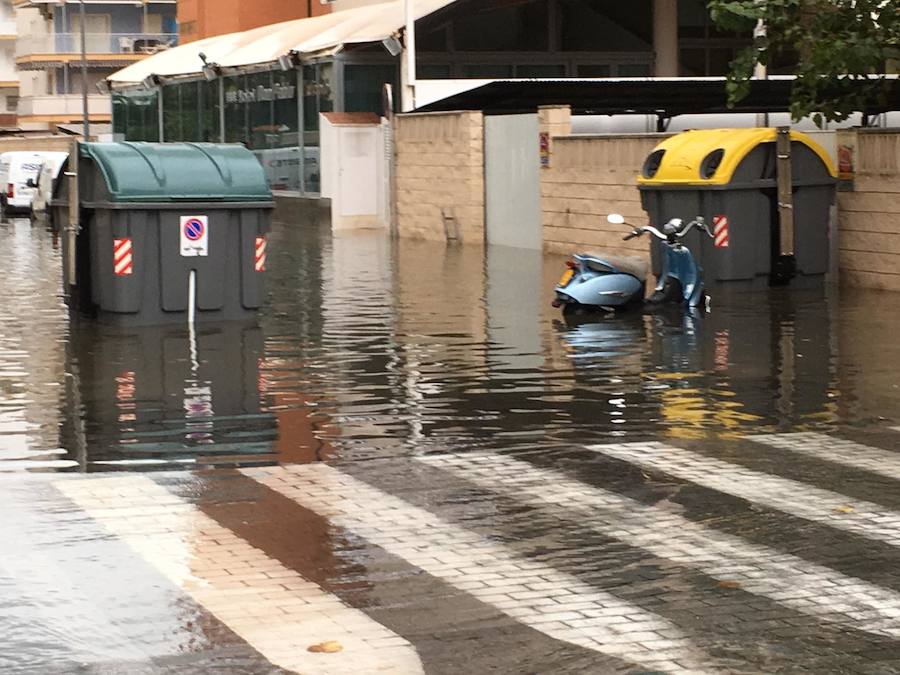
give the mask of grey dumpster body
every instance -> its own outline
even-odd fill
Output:
[[[664,141],[649,156],[639,179],[641,202],[652,223],[660,225],[674,217],[689,219],[699,215],[705,217],[711,228],[720,227],[716,240],[694,231],[685,241],[703,269],[706,283],[729,282],[736,286],[759,287],[768,285],[780,255],[780,228],[777,189],[776,129],[722,129],[684,132]],[[829,269],[829,228],[830,208],[835,198],[836,172],[825,152],[805,134],[791,131],[791,160],[793,192],[795,285],[819,284]],[[651,251],[654,271],[659,272],[660,252],[655,244]]]
[[[118,324],[147,325],[185,322],[189,305],[189,289],[194,288],[196,321],[248,319],[263,304],[267,235],[273,203],[262,169],[254,156],[242,146],[205,144],[87,143],[79,147],[79,189],[81,228],[76,239],[76,285],[69,296],[80,308],[96,311],[101,319]],[[63,229],[68,221],[68,181],[63,181],[54,202],[54,220]],[[69,245],[68,237],[61,237],[65,248]]]

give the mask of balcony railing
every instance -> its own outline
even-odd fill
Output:
[[[178,37],[176,33],[87,33],[85,37],[86,53],[91,54],[151,54],[177,45]],[[16,41],[16,57],[36,54],[79,54],[81,50],[81,33],[56,33],[43,36],[22,36]]]
[[[51,116],[66,115],[77,116],[82,114],[82,96],[78,94],[64,94],[62,95],[41,95],[21,97],[18,102],[18,113],[19,117],[38,116]],[[96,115],[111,115],[111,100],[109,96],[97,95],[89,95],[88,100],[88,106],[89,114]]]

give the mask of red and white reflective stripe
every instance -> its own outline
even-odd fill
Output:
[[[267,244],[265,236],[257,236],[255,242],[255,272],[264,272],[266,267],[266,246]]]
[[[114,238],[113,245],[114,256],[113,261],[115,275],[121,276],[133,274],[132,240],[129,238]]]
[[[713,216],[714,232],[714,243],[716,247],[720,248],[729,247],[729,239],[728,220],[726,216],[723,215]]]

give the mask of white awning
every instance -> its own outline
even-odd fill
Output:
[[[112,74],[107,80],[115,86],[140,83],[151,75],[170,77],[198,74],[202,72],[203,63],[199,55],[201,51],[210,63],[229,68],[235,68],[275,62],[281,56],[294,52],[302,56],[312,56],[340,49],[345,45],[378,42],[398,33],[405,25],[404,0],[392,0],[380,3],[323,15],[265,26],[247,31],[208,38],[183,45],[158,53]],[[414,4],[416,19],[421,19],[457,0],[415,0]]]

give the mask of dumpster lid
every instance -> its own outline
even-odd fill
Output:
[[[743,128],[733,129],[692,130],[680,133],[665,140],[656,146],[650,156],[659,165],[651,178],[643,173],[637,178],[640,185],[688,184],[693,185],[724,185],[730,182],[735,171],[745,157],[759,144],[775,142],[777,134],[776,128]],[[806,133],[790,130],[791,140],[807,146],[820,158],[832,177],[837,178],[837,172],[827,152]],[[720,151],[715,159],[719,163],[709,178],[702,178],[701,167],[704,161],[716,151]]]
[[[235,202],[271,201],[272,196],[266,182],[264,171],[254,154],[241,145],[231,144],[122,142],[118,143],[81,143],[81,156],[93,160],[103,176],[109,191],[111,202],[128,202],[224,201]]]

